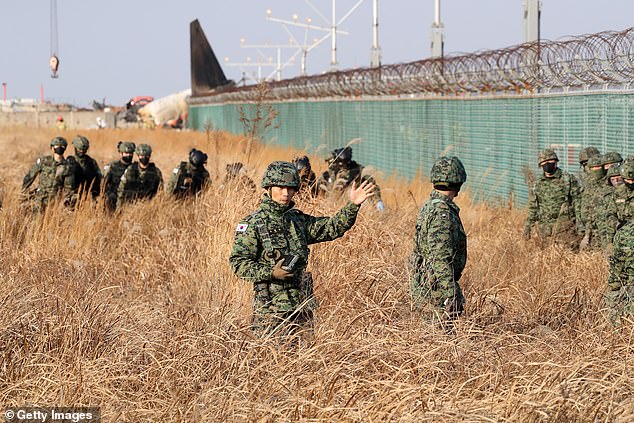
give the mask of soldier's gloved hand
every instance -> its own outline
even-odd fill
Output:
[[[286,271],[287,270],[282,269],[282,264],[284,261],[284,259],[280,259],[275,265],[272,270],[272,275],[273,279],[285,281],[293,278],[294,277],[294,273]]]
[[[530,227],[526,227],[524,230],[523,234],[523,238],[526,240],[530,240],[531,236],[531,231]]]

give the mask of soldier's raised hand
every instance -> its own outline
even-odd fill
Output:
[[[375,185],[367,180],[364,180],[358,187],[356,181],[354,181],[349,193],[349,200],[353,203],[357,205],[361,205],[366,199],[374,195]]]

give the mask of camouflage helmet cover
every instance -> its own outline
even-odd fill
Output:
[[[298,171],[304,169],[305,167],[309,173],[311,170],[311,166],[309,158],[305,155],[303,156],[299,156],[294,158],[292,163],[296,167]]]
[[[556,153],[553,149],[547,148],[540,152],[538,156],[538,165],[541,165],[540,166],[545,162],[549,160],[554,160],[559,161],[558,157]]]
[[[135,143],[127,141],[120,141],[117,147],[119,152],[122,153],[134,153],[136,147]]]
[[[592,155],[594,156],[590,156],[587,162],[587,166],[590,167],[600,167],[604,165],[603,156],[601,155]]]
[[[580,151],[579,156],[579,163],[581,163],[589,161],[589,158],[595,155],[600,155],[600,153],[598,149],[594,147],[590,146],[591,147],[587,147]]]
[[[73,140],[72,143],[76,150],[84,151],[84,152],[88,150],[89,148],[89,141],[85,136],[81,135],[77,135]]]
[[[139,144],[136,148],[135,150],[138,156],[151,156],[152,152],[152,148],[150,145],[146,144]]]
[[[292,163],[283,161],[273,161],[267,168],[263,176],[261,187],[263,188],[267,188],[275,186],[280,187],[287,187],[297,189],[301,186],[297,169]]]
[[[608,169],[606,174],[607,178],[610,178],[616,176],[620,176],[621,174],[621,169],[622,165],[617,165],[619,166],[614,166]]]
[[[199,167],[203,165],[207,162],[208,157],[207,154],[206,154],[201,151],[196,149],[191,149],[189,155],[189,162],[194,166]]]
[[[68,144],[66,139],[64,137],[58,136],[56,137],[54,137],[50,142],[50,147],[60,146],[65,148]]]
[[[448,157],[444,156],[437,159],[432,168],[430,176],[431,182],[434,184],[442,183],[453,184],[461,184],[467,181],[467,177],[466,170],[458,157]]]
[[[621,155],[617,152],[608,152],[602,156],[603,162],[603,164],[622,163],[623,159]]]
[[[615,167],[620,170],[620,175],[625,179],[634,179],[634,161],[627,160],[619,167]],[[612,170],[613,168],[609,169]]]

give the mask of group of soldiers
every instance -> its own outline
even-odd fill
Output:
[[[553,242],[574,250],[587,250],[605,251],[610,267],[609,288],[605,295],[606,303],[611,311],[610,317],[614,322],[624,314],[634,314],[634,256],[631,251],[634,246],[634,223],[631,210],[634,205],[634,156],[625,159],[617,152],[600,153],[595,147],[587,147],[579,153],[579,163],[581,170],[578,178],[558,167],[559,158],[553,149],[545,149],[538,155],[538,163],[543,172],[530,189],[528,216],[524,230],[525,239],[531,239],[531,228],[538,223],[541,242]]]
[[[34,211],[41,213],[51,201],[62,201],[64,205],[72,207],[80,200],[88,198],[95,200],[102,196],[108,210],[113,211],[127,202],[153,198],[163,187],[163,176],[159,168],[151,161],[152,149],[151,145],[124,141],[118,142],[117,149],[120,158],[107,164],[102,171],[95,160],[87,154],[91,142],[84,136],[78,134],[72,142],[75,151],[73,156],[64,156],[69,142],[61,136],[54,137],[49,144],[52,154],[39,157],[23,179],[22,190],[28,200],[32,200]],[[173,170],[165,189],[168,194],[177,198],[196,195],[211,181],[209,173],[205,167],[207,155],[201,151],[192,148],[187,161],[183,161]],[[37,178],[38,184],[36,190],[29,189]],[[133,161],[135,153],[138,160]]]

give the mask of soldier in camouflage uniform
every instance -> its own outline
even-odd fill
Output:
[[[230,163],[226,165],[226,171],[223,183],[220,188],[231,187],[239,191],[245,190],[253,192],[257,192],[257,186],[250,177],[247,176],[244,171],[244,165],[240,162],[236,162],[234,163]]]
[[[597,148],[591,146],[587,147],[580,151],[579,156],[579,163],[581,170],[578,176],[578,179],[580,183],[582,190],[585,182],[585,178],[588,173],[588,162],[591,157],[597,155],[602,155]]]
[[[617,230],[628,222],[634,220],[634,185],[632,185],[634,180],[634,159],[629,158],[619,167],[613,167],[608,172],[608,177],[618,169],[621,176],[621,183],[614,177],[609,178],[614,188],[609,194],[604,197],[599,209],[604,212],[604,218],[599,222],[603,225],[601,229],[604,236],[603,243],[603,247],[606,252],[611,253],[613,246],[613,240]]]
[[[97,163],[92,157],[87,154],[89,147],[89,140],[85,137],[81,135],[77,135],[72,141],[75,151],[74,158],[81,170],[78,179],[79,191],[86,197],[90,191],[90,193],[93,199],[99,198],[102,180],[102,173]]]
[[[312,311],[316,304],[312,291],[312,279],[306,277],[305,270],[308,263],[309,245],[339,238],[354,225],[361,204],[373,194],[374,186],[366,181],[359,186],[355,183],[349,193],[349,201],[334,217],[313,217],[295,209],[292,199],[300,186],[299,176],[295,167],[291,163],[277,161],[270,164],[264,174],[261,185],[266,190],[259,209],[242,220],[237,227],[232,251],[229,260],[235,275],[254,285],[254,330],[260,334],[274,332],[291,333],[306,323],[312,322]]]
[[[580,244],[580,250],[601,248],[601,235],[598,226],[600,218],[597,206],[606,194],[606,181],[605,177],[606,171],[603,166],[603,156],[595,155],[589,158],[586,171],[584,188],[581,194],[581,212],[580,217],[583,229],[584,236]]]
[[[193,148],[189,154],[189,161],[180,163],[173,171],[167,184],[166,189],[168,194],[180,199],[191,196],[195,196],[211,183],[210,174],[204,166],[207,160],[207,154]]]
[[[634,221],[631,220],[619,229],[618,229],[614,237],[613,250],[609,258],[609,266],[608,289],[604,296],[605,302],[609,309],[609,316],[611,321],[618,326],[621,317],[627,317],[632,318],[634,315],[634,253]],[[632,188],[627,187],[634,192],[634,168],[631,173],[628,169],[629,182],[625,182]]]
[[[460,210],[453,200],[457,195],[467,178],[464,166],[457,157],[440,157],[433,165],[430,176],[434,189],[430,194],[430,198],[422,207],[417,217],[412,262],[412,276],[410,282],[410,287],[414,303],[431,320],[450,327],[454,319],[460,316],[464,308],[464,298],[459,282],[465,267],[467,258],[467,238],[459,214]]]
[[[303,194],[308,195],[313,197],[318,195],[318,189],[316,175],[312,170],[310,161],[308,157],[304,155],[304,156],[294,158],[292,163],[294,164],[298,171],[300,178],[300,185],[299,194]]]
[[[35,200],[34,209],[35,212],[42,212],[47,206],[50,203],[56,199],[60,199],[66,205],[72,205],[76,196],[78,186],[77,182],[78,166],[72,158],[65,158],[64,154],[68,144],[65,138],[60,136],[53,138],[50,142],[50,148],[53,154],[39,157],[36,162],[24,177],[22,185],[22,192]],[[28,190],[37,177],[38,179],[38,186],[36,190],[29,195]]]
[[[117,206],[118,191],[120,182],[124,172],[132,162],[133,156],[136,146],[133,142],[120,141],[117,146],[118,151],[120,156],[120,160],[114,161],[104,167],[104,187],[103,192],[106,206],[110,211],[114,211]]]
[[[118,205],[141,199],[152,199],[163,186],[163,179],[161,171],[154,163],[150,161],[152,150],[151,146],[147,144],[139,144],[135,150],[138,157],[138,162],[135,162],[126,168],[121,178],[117,193],[118,193],[117,201]]]
[[[347,189],[355,180],[357,184],[363,181],[368,181],[375,185],[374,201],[376,209],[382,212],[385,208],[381,198],[381,192],[373,177],[363,174],[364,167],[352,159],[352,148],[348,146],[344,148],[339,148],[332,151],[326,161],[328,164],[328,169],[320,175],[317,181],[318,192],[321,194],[336,193],[341,193]]]
[[[529,193],[529,206],[528,215],[524,231],[524,239],[530,239],[532,226],[538,222],[541,240],[551,239],[555,242],[574,250],[578,248],[579,241],[578,236],[581,232],[581,223],[577,221],[581,213],[579,187],[577,180],[574,176],[562,170],[557,167],[558,158],[553,149],[546,149],[539,154],[538,163],[543,169],[543,174],[535,183]]]

